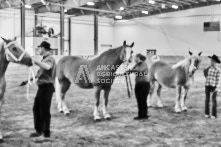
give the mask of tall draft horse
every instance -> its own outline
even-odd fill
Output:
[[[176,95],[175,112],[180,113],[178,112],[184,111],[188,110],[187,109],[185,102],[189,89],[194,77],[193,77],[195,72],[199,67],[199,65],[201,61],[200,57],[202,52],[198,53],[200,54],[195,55],[194,56],[192,52],[189,52],[190,56],[181,61],[174,65],[170,65],[161,61],[158,61],[154,63],[150,66],[149,75],[150,83],[151,87],[150,92],[150,96],[148,99],[148,106],[151,106],[151,101],[154,90],[155,82],[157,81],[159,85],[157,90],[158,100],[157,102],[159,107],[163,107],[163,104],[161,98],[161,94],[162,86],[164,86],[170,88],[176,88]],[[182,91],[184,88],[184,93],[182,97]]]
[[[56,72],[57,77],[56,80],[56,95],[58,104],[58,108],[59,112],[64,112],[64,114],[69,114],[69,111],[64,100],[65,99],[65,95],[71,84],[73,83],[80,87],[85,89],[94,88],[95,92],[96,105],[94,111],[94,120],[100,120],[101,118],[99,114],[98,109],[100,102],[100,94],[103,89],[104,91],[104,98],[103,115],[105,119],[110,119],[111,117],[107,110],[108,101],[108,97],[115,77],[115,73],[118,67],[123,63],[127,63],[131,62],[133,50],[132,52],[133,43],[130,45],[126,45],[126,41],[124,41],[123,46],[119,47],[115,49],[110,49],[102,54],[96,58],[89,60],[83,59],[79,57],[73,56],[68,56],[64,57],[58,62]]]
[[[32,61],[31,57],[20,45],[15,42],[15,40],[7,40],[3,38],[1,39],[5,42],[0,42],[0,112],[4,102],[4,95],[6,87],[5,73],[10,62],[13,62],[21,64],[28,66],[32,66]],[[2,138],[1,130],[0,132],[0,141],[3,141],[3,136]]]

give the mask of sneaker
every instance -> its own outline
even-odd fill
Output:
[[[35,133],[31,133],[30,136],[31,137],[38,137],[42,135],[42,133],[34,132]]]
[[[211,116],[211,119],[216,119],[216,117],[215,116]]]
[[[205,118],[210,118],[210,116],[209,115],[205,115]]]

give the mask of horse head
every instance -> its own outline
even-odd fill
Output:
[[[8,40],[4,38],[1,37],[4,42],[4,46],[6,57],[6,58],[9,62],[13,62],[18,63],[29,66],[32,66],[33,65],[31,57],[22,47],[23,46],[19,45],[16,41],[16,38],[13,39],[15,40]]]
[[[189,50],[189,56],[190,54],[189,61],[189,66],[190,64],[189,69],[189,75],[192,76],[199,67],[199,66],[201,62],[201,57],[200,59],[202,52],[199,53],[195,55],[191,52]]]
[[[130,63],[132,61],[132,57],[133,51],[132,49],[134,45],[134,41],[131,45],[127,45],[125,40],[123,43],[123,49],[121,50],[120,59],[124,62]]]

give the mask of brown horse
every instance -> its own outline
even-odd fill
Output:
[[[103,53],[99,57],[89,60],[83,59],[79,57],[73,56],[68,56],[64,57],[58,62],[57,66],[56,75],[57,75],[56,82],[56,95],[58,104],[58,108],[60,112],[64,112],[65,114],[69,114],[69,111],[64,100],[65,94],[69,88],[72,82],[81,88],[89,89],[87,88],[94,88],[95,90],[96,105],[94,111],[94,120],[100,120],[101,118],[98,111],[101,90],[104,90],[104,101],[103,114],[105,119],[112,118],[107,111],[108,99],[109,93],[115,77],[115,73],[118,67],[123,63],[127,62],[131,62],[132,54],[132,47],[134,46],[134,42],[130,45],[126,45],[126,41],[124,41],[123,46],[115,49],[111,49]]]
[[[29,54],[19,45],[14,41],[12,40],[7,40],[3,38],[2,38],[4,42],[1,42],[0,45],[0,112],[4,102],[4,95],[6,87],[5,74],[6,71],[9,63],[12,62],[19,63],[28,66],[32,66],[32,60]],[[0,132],[0,141],[2,141],[3,137],[2,139],[1,130]]]
[[[176,98],[175,111],[176,112],[186,111],[187,109],[186,104],[185,106],[185,101],[187,98],[188,91],[193,80],[193,78],[195,71],[199,68],[201,52],[197,55],[192,55],[192,52],[189,52],[190,56],[187,58],[183,60],[172,66],[168,64],[161,61],[158,61],[154,63],[150,66],[149,75],[150,83],[151,85],[150,96],[148,99],[148,106],[151,106],[151,100],[154,90],[155,81],[157,81],[159,85],[158,90],[157,88],[158,101],[158,105],[159,107],[163,107],[162,101],[160,95],[161,97],[161,92],[162,86],[164,86],[170,88],[176,88],[177,96]],[[183,87],[185,91],[183,96],[182,99],[181,98],[182,90]],[[180,98],[181,99],[181,103],[180,100]]]

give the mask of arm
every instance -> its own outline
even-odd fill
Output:
[[[127,71],[127,72],[131,73],[138,72],[146,71],[144,70],[148,69],[148,67],[146,63],[144,62],[139,66],[135,65],[132,69]]]
[[[47,70],[51,69],[52,66],[47,63],[41,62],[34,59],[33,58],[33,63],[40,67],[41,68],[45,70]]]
[[[219,88],[220,76],[220,72],[218,72],[216,76],[216,82],[215,86],[216,84],[215,88],[216,87],[215,89],[216,91],[218,86]]]
[[[115,75],[118,76],[123,76],[133,73],[141,72],[146,70],[147,68],[148,70],[148,67],[146,63],[145,62],[143,63],[139,66],[136,64],[132,69],[128,70],[125,72],[121,74]]]

